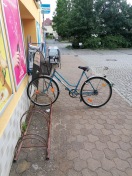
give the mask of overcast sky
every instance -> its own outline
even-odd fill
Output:
[[[48,18],[52,19],[53,13],[55,11],[56,5],[56,0],[41,0],[43,4],[50,4],[50,12],[51,10],[50,14],[46,14],[44,15],[44,19]],[[132,0],[127,0],[128,3],[132,4]]]

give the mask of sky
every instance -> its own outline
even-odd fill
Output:
[[[56,5],[56,0],[42,0],[40,1],[44,4],[50,4],[50,12],[51,10],[50,14],[46,14],[44,15],[44,19],[48,18],[52,19],[53,13],[55,11]],[[132,4],[132,0],[127,0],[128,3]]]

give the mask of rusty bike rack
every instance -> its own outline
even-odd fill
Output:
[[[50,156],[50,147],[51,129],[52,111],[52,104],[49,105],[51,106],[42,109],[42,106],[40,109],[39,107],[35,105],[31,105],[29,108],[29,110],[25,112],[22,116],[20,120],[20,124],[21,136],[18,141],[15,149],[14,160],[15,163],[17,161],[22,148],[31,148],[35,147],[42,148],[46,148],[46,160],[49,160]],[[33,113],[34,115],[35,113],[39,113],[45,119],[47,123],[48,134],[47,135],[47,139],[46,139],[41,135],[32,133],[28,133],[29,128],[33,117]],[[30,143],[29,145],[24,146],[23,144],[25,140],[37,140],[38,142],[42,144],[43,145],[34,145]],[[25,116],[26,114],[26,119],[25,121],[27,125],[26,129],[23,133],[22,124],[23,119]]]

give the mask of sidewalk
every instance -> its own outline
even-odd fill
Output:
[[[10,176],[80,176],[132,176],[132,109],[128,103],[113,90],[113,94],[111,99],[106,106],[97,109],[93,109],[88,107],[82,102],[80,102],[78,98],[73,98],[69,97],[68,93],[61,85],[61,90],[60,95],[57,101],[53,104],[52,127],[51,142],[51,146],[50,161],[45,161],[44,150],[40,149],[31,149],[33,150],[26,149],[22,150],[17,163],[13,163],[11,171]],[[84,62],[81,62],[78,58],[73,56],[66,55],[62,57],[62,69],[58,71],[60,72],[71,82],[75,81],[76,82],[81,71],[78,67],[79,65],[84,66]],[[36,125],[41,125],[41,121]],[[32,123],[37,124],[35,122]]]

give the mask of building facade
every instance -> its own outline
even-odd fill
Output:
[[[0,3],[0,176],[8,176],[10,171],[11,165],[13,160],[15,147],[20,136],[20,119],[24,112],[28,110],[30,103],[28,99],[26,91],[29,79],[29,77],[27,74],[27,49],[29,37],[32,42],[36,43],[40,43],[42,40],[42,31],[41,27],[42,21],[39,5],[35,0],[28,0],[1,0]]]

